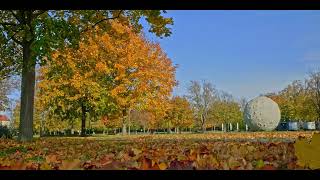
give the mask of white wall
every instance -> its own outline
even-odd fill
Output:
[[[6,126],[9,127],[11,123],[9,122],[11,121],[0,121],[0,123],[2,126]]]

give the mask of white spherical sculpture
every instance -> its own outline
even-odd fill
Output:
[[[278,125],[280,121],[281,115],[280,110],[278,104],[268,97],[262,96],[259,97],[255,98],[247,103],[247,104],[244,111],[244,119],[246,124],[248,124],[250,130],[255,131],[259,130],[270,131],[274,130]]]

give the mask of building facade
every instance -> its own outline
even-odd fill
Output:
[[[10,120],[6,115],[1,115],[0,113],[0,124],[1,126],[5,126],[10,127],[10,123],[11,125]]]

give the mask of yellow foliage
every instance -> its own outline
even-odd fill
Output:
[[[90,33],[86,34],[87,41],[80,42],[79,49],[66,48],[53,54],[53,60],[47,65],[41,68],[41,75],[43,78],[39,84],[41,91],[40,95],[47,107],[57,103],[64,111],[78,111],[80,106],[79,103],[85,101],[87,106],[95,110],[101,103],[104,105],[110,103],[117,104],[118,112],[124,112],[129,109],[150,109],[157,112],[157,117],[164,113],[166,100],[171,95],[173,88],[176,84],[175,75],[175,68],[170,60],[157,43],[152,43],[143,38],[140,34],[136,34],[131,28],[116,21],[111,21],[111,30],[101,35]]]
[[[302,138],[297,140],[294,145],[295,149],[295,153],[298,158],[298,161],[299,165],[308,167],[312,169],[320,169],[320,133],[315,133],[312,138],[311,142],[309,143],[308,139],[304,138],[302,140]]]

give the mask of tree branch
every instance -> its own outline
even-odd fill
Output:
[[[110,20],[114,19],[119,18],[123,10],[120,10],[120,11],[116,17],[108,18],[103,19],[95,23],[92,27],[93,28],[97,25],[104,21]]]
[[[117,16],[109,18],[105,18],[100,20],[90,27],[93,28],[104,21],[112,20],[115,19],[119,18],[121,14],[123,11],[124,10],[120,10],[120,11]],[[87,28],[82,32],[87,32],[85,31],[89,30],[89,27]]]
[[[12,26],[18,26],[18,24],[6,22],[0,22],[0,25],[5,26],[7,25]]]
[[[19,31],[16,32],[11,36],[7,42],[8,42],[12,39],[14,41],[18,44],[22,45],[22,42],[18,40],[14,37]]]
[[[12,27],[10,30],[16,33],[20,31],[21,29],[21,28],[20,24],[15,24],[13,29]],[[9,30],[6,26],[5,24],[7,23],[2,24],[4,23],[0,23],[0,26],[1,24],[3,28],[7,31],[9,31]]]
[[[18,30],[14,31],[14,34],[9,38],[5,44],[9,42],[11,39],[17,43],[18,44],[22,45],[22,42],[18,40],[14,37],[17,33],[21,31],[21,26]],[[5,26],[3,26],[4,29],[9,32],[9,29]]]
[[[7,41],[5,44],[7,44],[11,39],[17,43],[17,44],[22,45],[22,42],[16,39],[15,36],[18,32],[19,32],[21,31],[16,31]]]
[[[48,11],[46,10],[40,10],[38,13],[32,14],[32,18],[35,18],[44,13]]]
[[[10,10],[10,11],[12,14],[16,19],[17,20],[20,22],[21,22],[21,19],[15,14],[13,10]]]

